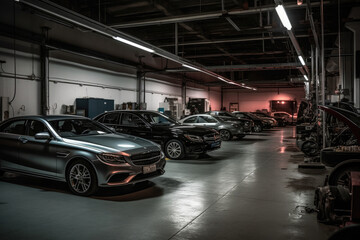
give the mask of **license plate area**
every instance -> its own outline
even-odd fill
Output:
[[[156,170],[156,164],[151,164],[153,165],[144,166],[143,169],[143,173],[146,174],[153,172],[157,171]]]

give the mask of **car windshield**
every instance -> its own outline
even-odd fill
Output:
[[[162,114],[154,112],[143,112],[139,114],[148,122],[152,125],[164,125],[181,124],[176,121]]]
[[[62,137],[75,137],[93,135],[99,135],[111,133],[111,131],[102,125],[96,122],[89,119],[65,119],[61,120],[55,120],[49,121],[49,122],[55,131]]]

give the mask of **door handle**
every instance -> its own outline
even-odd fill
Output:
[[[27,139],[20,137],[19,140],[20,141],[24,144],[28,142],[28,139]]]

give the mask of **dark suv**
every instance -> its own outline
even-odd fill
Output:
[[[96,117],[93,119],[115,129],[115,131],[148,139],[161,145],[167,157],[173,159],[182,159],[187,153],[200,154],[220,148],[221,144],[220,136],[218,132],[212,129],[204,127],[185,126],[168,117],[167,116],[155,111],[133,110],[120,110],[107,112]]]

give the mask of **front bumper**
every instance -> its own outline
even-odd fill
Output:
[[[221,147],[221,140],[217,140],[217,141],[206,142],[200,143],[187,143],[185,146],[185,150],[187,154],[190,153],[199,154],[218,149]]]
[[[101,187],[105,187],[122,186],[139,182],[159,176],[164,174],[165,172],[164,168],[166,164],[165,158],[163,158],[158,161],[152,164],[146,165],[135,165],[129,162],[117,165],[109,165],[104,163],[100,161],[96,161],[94,164],[96,169],[98,180],[98,185]]]

